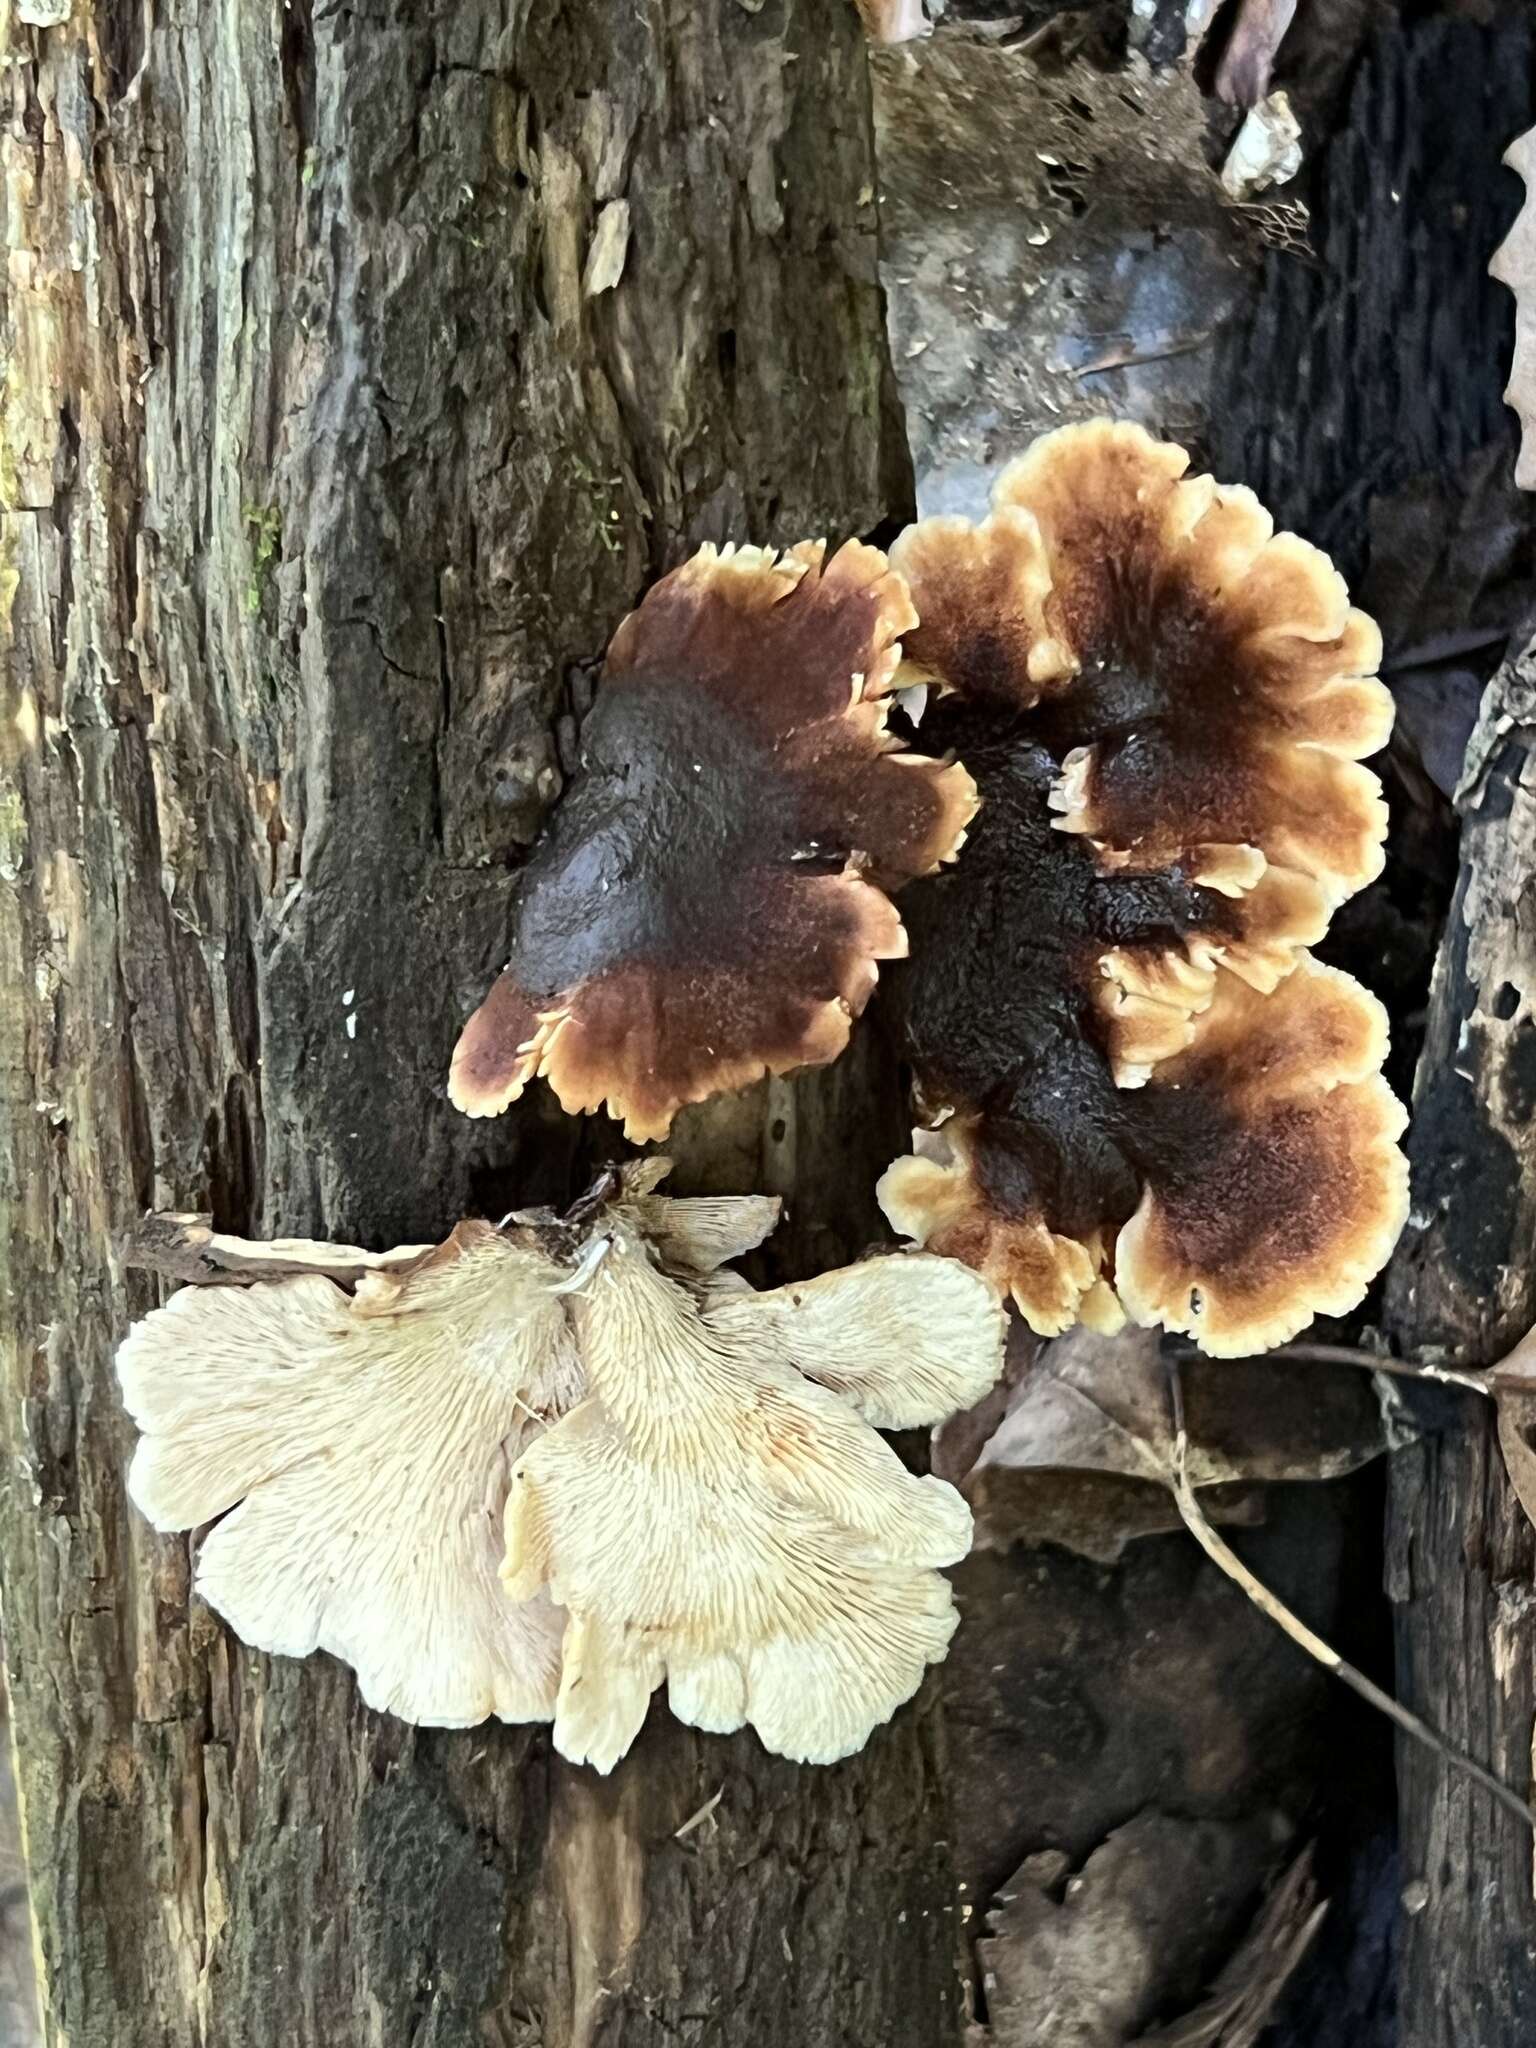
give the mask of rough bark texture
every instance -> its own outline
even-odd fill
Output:
[[[1414,1112],[1415,1208],[1392,1275],[1387,1311],[1397,1344],[1465,1366],[1493,1364],[1536,1319],[1536,1138],[1536,936],[1529,910],[1536,851],[1536,651],[1530,647],[1489,684],[1464,786],[1462,870],[1438,963]],[[1400,1697],[1529,1798],[1536,1710],[1536,1537],[1513,1495],[1486,1404],[1442,1400],[1424,1405],[1430,1434],[1394,1462],[1388,1588],[1396,1604]],[[1536,2029],[1536,1908],[1530,1831],[1419,1749],[1404,1745],[1399,1755],[1404,1903],[1398,1989],[1402,2048],[1514,2048]]]
[[[14,10],[5,152],[9,269],[0,900],[4,1098],[4,1610],[51,2041],[77,2048],[352,2048],[586,2048],[597,2042],[949,2042],[959,2025],[950,1881],[932,1812],[934,1722],[915,1708],[849,1765],[817,1774],[654,1721],[628,1769],[608,1783],[564,1767],[532,1732],[420,1733],[365,1713],[344,1670],[248,1655],[188,1595],[188,1545],[154,1538],[128,1509],[112,1345],[152,1295],[115,1255],[114,1234],[146,1205],[212,1209],[223,1226],[388,1243],[433,1235],[466,1209],[567,1193],[586,1144],[538,1098],[496,1125],[469,1125],[445,1104],[445,1066],[458,1024],[499,963],[511,869],[561,785],[561,747],[607,635],[649,577],[706,537],[862,532],[906,511],[908,468],[893,409],[879,294],[867,86],[854,13],[811,1],[379,0],[353,7],[34,0]],[[805,1266],[868,1237],[873,1170],[893,1154],[897,1097],[853,1063],[680,1133],[693,1178],[795,1191],[787,1260]]]
[[[1313,205],[1319,269],[1275,262],[1247,344],[1228,364],[1249,392],[1221,439],[1223,461],[1333,552],[1385,629],[1401,727],[1387,771],[1394,820],[1386,882],[1339,919],[1329,946],[1385,996],[1393,1012],[1393,1082],[1406,1093],[1420,1026],[1424,939],[1438,895],[1433,817],[1418,761],[1434,771],[1436,739],[1459,747],[1476,690],[1445,656],[1508,632],[1511,604],[1530,605],[1530,509],[1510,493],[1516,435],[1498,400],[1509,359],[1510,301],[1484,274],[1519,200],[1519,183],[1494,165],[1530,116],[1530,12],[1510,7],[1487,20],[1418,18],[1370,40],[1350,82]],[[1442,1346],[1460,1363],[1485,1364],[1536,1315],[1532,1262],[1536,1164],[1529,1131],[1536,962],[1524,899],[1536,870],[1529,756],[1517,730],[1498,746],[1463,812],[1459,873],[1437,964],[1414,1096],[1412,1217],[1390,1276],[1381,1321],[1394,1349]],[[1394,1459],[1388,1511],[1387,1586],[1397,1610],[1397,1696],[1518,1789],[1529,1791],[1536,1678],[1535,1547],[1507,1488],[1496,1443],[1476,1402],[1424,1399],[1427,1439]],[[1536,1926],[1530,1834],[1416,1746],[1399,1743],[1395,2041],[1403,2048],[1518,2048],[1536,2024]],[[1515,588],[1500,587],[1507,552],[1517,564]]]

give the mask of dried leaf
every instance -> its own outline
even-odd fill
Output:
[[[1302,160],[1301,129],[1284,90],[1269,95],[1250,108],[1220,172],[1222,186],[1233,200],[1247,200],[1274,186],[1288,182],[1300,169]]]
[[[932,1433],[930,1469],[937,1476],[959,1486],[979,1461],[985,1448],[1003,1420],[1022,1378],[1034,1365],[1045,1343],[1015,1318],[1010,1323],[1003,1374],[991,1390],[973,1407],[960,1411],[936,1427]]]
[[[1386,644],[1381,671],[1398,706],[1393,751],[1411,747],[1442,797],[1454,797],[1488,675],[1526,622],[1530,607],[1529,558],[1532,508],[1510,475],[1507,450],[1501,438],[1478,450],[1449,477],[1418,476],[1398,490],[1374,496],[1369,508],[1370,565],[1359,592],[1362,605],[1384,623]],[[1403,822],[1394,801],[1394,839],[1399,861],[1404,857]]]
[[[1488,1382],[1497,1407],[1499,1441],[1510,1483],[1528,1519],[1536,1526],[1536,1328],[1532,1329],[1488,1375]]]
[[[1055,1541],[1100,1561],[1114,1561],[1129,1539],[1179,1526],[1170,1493],[1173,1451],[1167,1378],[1157,1333],[1129,1329],[1111,1338],[1080,1327],[1047,1346],[1021,1373],[1015,1363],[1029,1333],[1016,1331],[1010,1340],[1010,1389],[1002,1418],[971,1466],[953,1473],[973,1508],[979,1546],[1000,1548],[1019,1541]],[[1198,1488],[1217,1490],[1208,1504],[1218,1520],[1254,1520],[1257,1501],[1242,1490],[1266,1481],[1335,1478],[1368,1461],[1386,1448],[1380,1411],[1365,1374],[1320,1371],[1280,1359],[1224,1361],[1182,1361],[1190,1434],[1189,1477]]]
[[[1139,2037],[1135,2048],[1253,2048],[1265,2028],[1282,1993],[1313,1940],[1327,1912],[1327,1904],[1319,1898],[1310,1846],[1292,1863],[1265,1900],[1245,1938],[1216,1979],[1208,1997],[1180,2020]]]
[[[1148,1810],[1114,1831],[1071,1877],[1067,1857],[1052,1851],[1029,1858],[1006,1886],[978,1949],[986,1973],[990,2038],[997,2048],[1124,2048],[1161,2007],[1199,1983],[1213,1948],[1219,1956],[1252,1888],[1262,1820],[1239,1824],[1179,1819]]]

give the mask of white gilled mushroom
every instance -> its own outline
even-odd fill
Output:
[[[162,1531],[215,1524],[199,1553],[196,1588],[249,1643],[286,1655],[326,1648],[354,1665],[367,1703],[421,1724],[554,1719],[556,1747],[607,1770],[627,1748],[663,1675],[678,1716],[708,1729],[754,1724],[770,1747],[813,1760],[848,1754],[913,1691],[955,1626],[949,1591],[934,1569],[965,1554],[970,1515],[952,1488],[909,1475],[871,1427],[931,1422],[978,1399],[1000,1371],[1004,1316],[987,1281],[928,1254],[886,1257],[763,1295],[718,1268],[765,1238],[779,1213],[771,1197],[670,1200],[653,1192],[667,1162],[648,1159],[611,1176],[567,1218],[517,1214],[506,1229],[465,1221],[441,1247],[378,1255],[313,1243],[264,1246],[214,1235],[188,1219],[160,1219],[138,1239],[142,1260],[181,1275],[244,1283],[189,1287],[131,1330],[117,1357],[126,1402],[143,1434],[129,1480],[133,1500]]]
[[[607,1227],[605,1254],[569,1298],[592,1395],[527,1449],[515,1468],[507,1512],[506,1586],[521,1600],[546,1587],[569,1612],[554,1741],[563,1754],[606,1771],[628,1750],[664,1677],[675,1716],[711,1732],[754,1726],[767,1748],[802,1761],[827,1762],[851,1753],[917,1689],[927,1665],[942,1658],[957,1620],[949,1588],[935,1568],[958,1561],[970,1546],[970,1511],[944,1481],[912,1476],[854,1409],[884,1422],[932,1421],[979,1397],[999,1373],[1004,1318],[995,1292],[959,1265],[922,1255],[881,1259],[766,1294],[742,1293],[703,1303],[658,1270],[639,1232],[621,1217]]]
[[[362,1272],[352,1294],[321,1273],[183,1290],[133,1328],[117,1354],[125,1402],[143,1434],[129,1476],[131,1498],[158,1530],[189,1529],[221,1518],[199,1551],[195,1588],[249,1644],[292,1657],[325,1648],[353,1665],[367,1703],[422,1725],[471,1725],[493,1714],[505,1720],[549,1719],[558,1686],[561,1618],[547,1600],[514,1606],[498,1585],[501,1509],[510,1468],[528,1436],[580,1397],[581,1371],[560,1300],[549,1291],[561,1270],[546,1253],[514,1242],[485,1223],[463,1222],[444,1244],[402,1267]],[[249,1245],[238,1269],[259,1272],[261,1246]]]

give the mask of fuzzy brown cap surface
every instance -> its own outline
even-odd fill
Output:
[[[570,1113],[609,1108],[634,1139],[664,1136],[678,1107],[779,1072],[836,1058],[875,986],[879,962],[903,955],[907,936],[887,893],[955,856],[975,803],[965,770],[901,750],[886,731],[887,699],[899,660],[898,636],[916,622],[903,584],[877,550],[849,542],[827,563],[817,542],[778,555],[756,548],[705,550],[661,581],[613,637],[597,702],[582,731],[581,768],[522,875],[513,912],[510,963],[466,1026],[452,1060],[450,1096],[470,1116],[497,1115],[541,1074]]]
[[[881,1183],[885,1212],[900,1230],[991,1273],[1040,1332],[1132,1314],[1192,1332],[1207,1349],[1240,1352],[1283,1341],[1319,1311],[1351,1307],[1385,1257],[1406,1210],[1400,1108],[1376,1076],[1385,1047],[1385,1015],[1363,989],[1309,960],[1336,906],[1380,872],[1386,815],[1377,780],[1359,761],[1385,741],[1393,707],[1375,674],[1381,640],[1323,554],[1273,525],[1251,493],[1186,476],[1187,455],[1126,423],[1096,422],[1048,435],[1002,475],[987,520],[928,519],[892,550],[921,614],[901,678],[942,684],[920,728],[923,745],[964,759],[982,795],[963,861],[908,900],[913,957],[898,973],[896,997],[924,1120],[936,1128]]]

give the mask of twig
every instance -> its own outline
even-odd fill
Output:
[[[1416,1364],[1351,1346],[1305,1343],[1280,1347],[1272,1356],[1324,1364],[1345,1364],[1408,1379],[1425,1380],[1457,1386],[1492,1399],[1494,1391],[1481,1375],[1426,1363]]]
[[[706,1820],[711,1818],[723,1797],[723,1784],[696,1812],[674,1831],[673,1840],[683,1840]]]
[[[1494,1399],[1494,1388],[1483,1375],[1425,1363],[1415,1363],[1353,1346],[1318,1343],[1302,1343],[1278,1347],[1265,1355],[1270,1358],[1331,1365],[1344,1365],[1363,1370],[1380,1371],[1392,1376],[1455,1386]],[[1198,1351],[1191,1347],[1168,1353],[1170,1357],[1199,1357]]]
[[[1295,1615],[1248,1568],[1208,1522],[1186,1474],[1188,1446],[1180,1370],[1176,1359],[1168,1360],[1174,1431],[1172,1490],[1183,1522],[1212,1562],[1247,1594],[1251,1602],[1312,1658],[1450,1766],[1471,1778],[1527,1827],[1536,1832],[1536,1809],[1481,1765],[1448,1744],[1439,1733],[1361,1673]]]
[[[1139,350],[1129,343],[1123,348],[1109,350],[1099,357],[1074,368],[1071,373],[1077,380],[1111,371],[1164,361],[1192,352],[1202,347],[1213,338],[1214,329],[1174,338],[1162,345]]]

